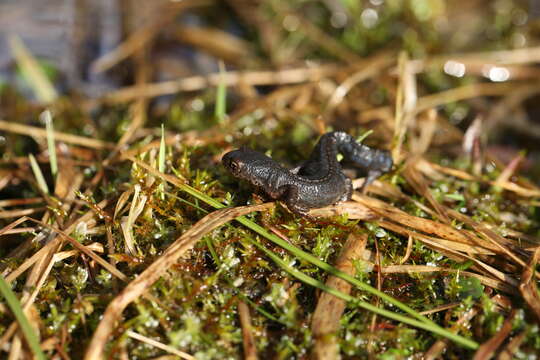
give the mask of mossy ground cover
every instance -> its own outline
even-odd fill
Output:
[[[242,37],[250,43],[250,58],[208,76],[177,79],[173,88],[144,80],[137,85],[107,92],[97,99],[65,94],[46,102],[39,94],[40,82],[23,67],[40,66],[18,59],[22,77],[39,101],[30,100],[12,83],[1,89],[0,272],[19,302],[44,354],[51,358],[117,358],[278,359],[333,358],[356,359],[449,358],[535,358],[540,352],[537,260],[540,255],[537,167],[521,150],[532,141],[529,133],[507,142],[501,133],[537,126],[522,120],[537,109],[530,104],[537,92],[537,24],[524,7],[511,1],[473,2],[467,19],[456,6],[440,1],[341,2],[337,9],[313,2],[260,2],[255,9],[257,16],[246,18],[241,6],[232,0],[229,5],[216,4],[196,15],[217,29],[227,22],[214,16],[217,9],[243,27]],[[356,193],[352,201],[314,212],[315,219],[299,217],[227,173],[219,161],[223,153],[246,145],[264,152],[291,167],[307,157],[321,133],[339,128],[373,146],[391,150],[396,167],[370,187],[367,195]],[[21,322],[8,302],[0,306],[0,351],[15,358],[29,356],[28,337],[15,330]],[[53,114],[49,127],[37,120],[46,108]],[[149,59],[135,63],[135,71],[153,67]],[[394,298],[390,303],[370,287]],[[502,152],[493,144],[511,145]],[[369,305],[398,315],[376,312]],[[454,22],[465,30],[452,31]],[[30,153],[39,165],[31,167]]]

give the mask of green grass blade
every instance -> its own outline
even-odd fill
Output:
[[[359,143],[361,143],[369,136],[374,132],[372,129],[370,129],[361,135],[355,140]]]
[[[215,115],[218,121],[218,122],[222,123],[225,119],[226,115],[226,91],[225,74],[226,72],[224,63],[220,60],[219,65],[220,75],[220,79],[217,87],[216,98],[215,111]]]
[[[41,360],[45,360],[46,358],[40,346],[39,340],[36,334],[30,324],[24,313],[20,303],[8,284],[2,276],[0,276],[0,292],[5,299],[7,303],[14,315],[17,320],[20,327],[32,351],[37,359]]]
[[[54,130],[52,117],[50,111],[46,109],[41,115],[42,120],[44,121],[46,126],[47,141],[50,163],[51,173],[55,179],[58,171],[56,151],[54,135]]]
[[[158,158],[158,168],[159,172],[164,173],[165,171],[165,159],[166,151],[165,138],[164,125],[162,122],[161,127],[161,137]],[[163,182],[158,185],[157,192],[159,197],[163,200],[165,199],[165,191],[164,182]]]
[[[29,158],[31,166],[33,172],[39,187],[43,193],[48,194],[49,192],[48,187],[45,180],[40,168],[35,158],[32,154],[29,154]]]
[[[161,138],[159,151],[158,162],[158,170],[163,173],[165,170],[165,152],[166,154],[165,140],[164,125],[162,122],[161,127]]]

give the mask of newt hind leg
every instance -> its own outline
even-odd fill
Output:
[[[299,196],[298,189],[296,186],[288,185],[286,191],[284,194],[283,200],[290,211],[298,215],[310,218],[312,218],[308,213],[310,209],[306,207],[299,205]]]

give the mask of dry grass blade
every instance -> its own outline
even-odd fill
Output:
[[[99,140],[75,135],[54,131],[54,140],[86,147],[97,149],[109,149],[114,148],[114,144]],[[0,130],[38,138],[47,138],[47,131],[41,128],[0,120]]]
[[[395,121],[394,128],[394,134],[392,144],[392,157],[397,165],[402,161],[404,156],[402,150],[402,146],[408,129],[415,116],[414,111],[417,101],[416,81],[414,72],[412,70],[406,53],[402,52],[399,57],[398,62],[399,82],[396,99]]]
[[[388,56],[387,52],[382,54],[367,62],[367,65],[354,73],[342,82],[336,89],[328,101],[326,109],[327,116],[345,97],[355,85],[374,76],[392,64],[394,61],[393,56]]]
[[[80,250],[70,250],[66,251],[58,252],[54,255],[54,261],[57,262],[62,261],[66,259],[77,255],[80,254]],[[95,242],[86,246],[89,250],[100,253],[104,252],[103,244]]]
[[[113,220],[116,220],[120,214],[122,214],[125,210],[128,203],[129,197],[133,194],[134,190],[135,187],[131,188],[131,187],[125,191],[119,196],[115,206],[115,208],[113,216]]]
[[[524,187],[515,183],[507,181],[500,181],[497,183],[494,181],[489,181],[487,182],[479,178],[461,170],[451,168],[432,163],[424,159],[420,159],[416,164],[418,170],[428,176],[432,177],[436,173],[441,173],[465,180],[474,181],[481,183],[486,183],[503,188],[505,190],[514,192],[519,195],[525,197],[531,197],[535,198],[540,197],[540,189],[529,184],[528,187]]]
[[[523,273],[521,283],[519,287],[520,291],[530,308],[536,316],[536,320],[540,323],[540,298],[534,277],[535,269],[540,259],[540,247],[538,247],[534,253],[529,264],[525,269]]]
[[[33,255],[29,258],[28,258],[20,265],[14,270],[10,272],[5,278],[8,283],[12,282],[16,279],[27,270],[35,264],[50,251],[51,248],[55,245],[53,241],[50,241],[38,251]],[[46,235],[39,235],[34,238],[44,238]],[[24,217],[25,221],[32,220],[28,217]]]
[[[383,218],[378,222],[381,227],[406,236],[411,236],[427,245],[433,249],[441,252],[447,256],[460,260],[469,259],[478,264],[483,271],[489,273],[492,277],[483,276],[472,273],[470,274],[480,279],[484,284],[509,293],[514,293],[518,283],[513,277],[500,271],[493,267],[471,256],[473,254],[481,254],[488,255],[501,254],[506,255],[505,251],[501,250],[500,246],[479,238],[473,232],[465,230],[459,231],[448,225],[410,215],[379,200],[355,194],[352,198],[367,206]],[[434,234],[440,238],[425,235],[422,233]]]
[[[346,302],[324,291],[319,298],[312,320],[311,327],[315,339],[314,354],[314,359],[337,359],[339,356],[339,350],[337,342],[333,336],[338,332],[341,317],[346,306]],[[367,234],[357,235],[351,234],[347,240],[337,261],[335,267],[353,276],[354,272],[353,260],[361,259],[363,255],[367,241]],[[326,285],[347,294],[350,294],[351,285],[345,281],[331,275],[326,281]]]
[[[0,200],[0,208],[12,206],[22,205],[35,204],[41,203],[43,202],[43,198],[39,197],[36,197],[32,198],[26,198],[10,199]]]
[[[401,260],[400,259],[400,264],[404,264],[409,258],[412,252],[412,250],[414,239],[413,237],[409,235],[408,238],[407,246],[405,254]]]
[[[3,228],[0,231],[0,236],[4,234],[5,233],[9,233],[7,232],[11,231],[20,224],[27,220],[28,218],[24,216],[20,218],[7,225]]]
[[[379,225],[384,228],[402,235],[405,236],[411,236],[429,245],[436,244],[439,248],[451,249],[455,251],[471,254],[494,255],[494,252],[482,246],[478,245],[457,242],[454,240],[446,240],[439,237],[429,236],[403,226],[397,224],[393,222],[384,220],[380,220]]]
[[[517,64],[524,64],[540,62],[540,47],[526,47],[517,49],[477,52],[442,55],[430,57],[426,59],[414,60],[413,59],[415,71],[422,71],[429,66],[439,64],[443,64],[450,60],[467,64],[474,63],[479,63],[483,65],[490,62],[494,64],[504,65]]]
[[[40,207],[36,208],[24,209],[8,210],[0,211],[0,219],[22,217],[37,213],[45,211],[47,209],[44,207]]]
[[[447,224],[449,223],[449,219],[444,206],[443,206],[437,201],[434,198],[425,179],[423,178],[422,174],[418,172],[415,168],[414,164],[419,158],[415,157],[408,161],[402,174],[406,178],[408,183],[412,186],[417,193],[428,200],[428,201],[435,210],[442,221]]]
[[[431,95],[429,95],[419,98],[416,107],[416,112],[419,112],[434,108],[449,103],[467,99],[484,96],[502,96],[512,92],[516,85],[510,82],[505,82],[503,83],[477,83],[455,88]]]
[[[444,178],[443,174],[458,178],[459,179],[471,181],[476,181],[478,178],[464,171],[443,166],[430,162],[424,158],[419,158],[416,164],[417,170],[421,172],[425,175],[433,179],[440,179]]]
[[[0,170],[0,190],[1,190],[10,183],[14,176],[15,175],[10,172]]]
[[[214,131],[210,131],[205,134],[197,133],[192,131],[188,131],[180,134],[169,135],[165,137],[165,145],[172,145],[180,143],[190,146],[199,146],[210,143],[218,142],[223,140],[224,136],[222,132],[218,133]],[[131,149],[123,150],[121,154],[122,158],[129,158],[149,151],[153,149],[159,149],[162,140],[157,140],[142,146],[135,146]]]
[[[229,63],[240,65],[246,65],[251,62],[254,62],[254,55],[248,42],[240,38],[218,28],[202,27],[175,26],[171,31],[175,38],[182,42],[200,49]]]
[[[509,335],[512,329],[512,323],[516,315],[516,311],[514,309],[506,319],[500,330],[490,339],[486,343],[482,344],[475,354],[473,360],[489,360],[493,356],[495,352]]]
[[[435,313],[451,309],[457,307],[461,304],[460,302],[456,302],[454,303],[446,304],[438,306],[429,310],[423,311],[422,310],[421,314],[426,315]]]
[[[147,117],[148,99],[142,97],[137,99],[130,107],[131,120],[127,129],[119,140],[114,150],[109,156],[110,159],[120,148],[134,138],[135,132],[146,123]],[[137,54],[135,61],[137,67],[136,76],[136,86],[144,86],[147,82],[150,75],[150,71],[148,63],[147,54],[142,48]]]
[[[305,67],[281,70],[277,71],[254,71],[250,72],[234,71],[230,71],[223,75],[219,73],[214,73],[207,76],[194,76],[171,81],[166,81],[158,83],[153,83],[142,86],[137,86],[127,87],[110,93],[105,96],[103,100],[110,103],[123,103],[141,97],[153,97],[174,94],[180,92],[195,91],[217,86],[221,82],[228,87],[240,84],[251,85],[276,85],[293,84],[318,81],[340,70],[336,65],[326,65],[318,67]]]
[[[147,200],[147,196],[140,193],[141,188],[139,184],[136,184],[134,188],[134,193],[129,212],[127,217],[124,217],[121,222],[121,227],[125,242],[127,252],[131,255],[137,255],[137,250],[135,242],[133,235],[133,225],[144,209]]]
[[[500,186],[497,184],[508,182],[509,180],[516,171],[518,167],[522,161],[526,159],[525,158],[524,154],[518,154],[515,158],[511,160],[494,182],[495,186]]]
[[[454,269],[423,265],[393,265],[382,267],[381,273],[412,273],[435,272],[454,273],[458,273],[463,276],[472,277],[476,278],[483,284],[489,287],[503,291],[512,294],[516,294],[515,288],[510,287],[505,283],[499,280],[467,271],[462,271]]]
[[[328,206],[323,208],[313,209],[309,211],[309,216],[320,217],[327,217],[340,216],[346,214],[349,219],[366,220],[372,220],[376,217],[376,213],[369,208],[363,205],[356,202],[348,201]]]
[[[513,91],[518,84],[511,82],[505,82],[503,83],[478,83],[466,85],[437,93],[420,97],[419,97],[414,110],[416,114],[424,111],[436,108],[442,105],[463,100],[486,96],[503,96]],[[375,115],[387,117],[391,110],[390,106],[384,106],[382,107],[374,108],[367,111],[362,116],[362,118]],[[534,84],[525,84],[522,86],[534,86]]]
[[[130,337],[145,343],[149,345],[160,349],[175,355],[183,359],[190,360],[195,360],[196,358],[184,352],[178,350],[174,348],[135,332],[129,330],[125,333]]]
[[[352,199],[365,205],[378,214],[398,224],[405,225],[420,232],[428,234],[433,234],[443,239],[468,245],[469,246],[480,247],[495,252],[501,253],[500,248],[487,241],[481,239],[471,232],[464,230],[457,230],[449,225],[426,219],[410,215],[382,201],[355,193]],[[415,234],[406,234],[410,236]]]
[[[25,314],[28,315],[30,310],[33,305],[37,295],[41,289],[54,264],[54,254],[61,248],[61,242],[56,238],[52,238],[51,234],[49,251],[45,252],[35,263],[25,281],[25,287],[22,293],[21,300],[22,307]],[[18,324],[15,322],[9,326],[2,339],[2,341],[7,341],[11,333],[15,336],[11,343],[9,358],[18,358],[22,349],[21,336],[14,331],[18,328]],[[32,324],[34,328],[39,328],[39,324],[33,320]],[[34,318],[29,317],[29,321]],[[31,221],[34,219],[28,219]]]
[[[515,355],[520,346],[526,338],[527,334],[527,331],[523,331],[516,336],[511,340],[509,342],[500,353],[498,360],[511,360],[516,358]]]
[[[124,290],[110,302],[93,336],[84,358],[86,360],[93,360],[102,359],[105,346],[111,333],[114,329],[114,325],[116,321],[121,315],[124,309],[133,301],[139,297],[146,291],[184,254],[189,250],[205,235],[214,229],[240,216],[256,211],[262,211],[267,209],[273,204],[264,204],[260,205],[223,209],[213,212],[206,216],[195,224],[181,236],[166,250],[164,254],[155,261],[142,273],[134,280],[128,284]]]
[[[38,229],[35,227],[22,227],[24,228],[20,228],[9,230],[4,231],[3,234],[14,234],[27,233],[34,232]]]
[[[522,105],[524,101],[538,93],[540,90],[540,86],[536,85],[529,85],[516,87],[516,89],[507,95],[491,108],[486,117],[487,120],[484,127],[487,133],[491,133],[493,129],[503,124],[510,127],[517,129],[527,124],[526,130],[533,132],[537,137],[540,133],[540,129],[535,122],[525,121],[518,121],[519,117],[516,117],[514,121],[510,122],[505,120],[512,115],[514,111]]]
[[[411,150],[412,153],[419,156],[427,152],[433,140],[438,129],[438,117],[436,109],[430,109],[425,112],[419,115],[415,122],[415,127],[419,132],[419,136],[414,136],[414,132],[409,132],[410,137],[409,141]]]
[[[238,309],[242,331],[243,342],[244,358],[246,360],[256,360],[258,359],[254,336],[252,327],[251,322],[251,318],[249,308],[245,302],[241,301],[238,304]]]
[[[526,263],[506,247],[511,247],[516,248],[516,244],[509,240],[496,233],[492,230],[488,228],[484,225],[476,222],[472,220],[468,217],[452,209],[448,209],[448,213],[454,218],[470,226],[477,232],[490,242],[500,250],[499,252],[507,256],[512,259],[518,264],[522,266],[526,266]]]

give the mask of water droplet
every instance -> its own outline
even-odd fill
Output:
[[[466,72],[466,68],[464,64],[456,61],[450,60],[445,63],[443,68],[445,73],[452,76],[458,77],[462,77],[464,76]]]
[[[191,102],[190,106],[193,111],[201,111],[204,109],[205,105],[204,101],[202,99],[198,98],[196,99],[195,99]]]
[[[504,67],[492,66],[486,66],[482,71],[483,75],[491,80],[491,81],[496,82],[502,82],[507,81],[510,77],[510,73],[508,69]]]
[[[361,20],[363,25],[367,28],[373,28],[378,22],[378,14],[376,10],[369,8],[363,11],[361,15]]]

